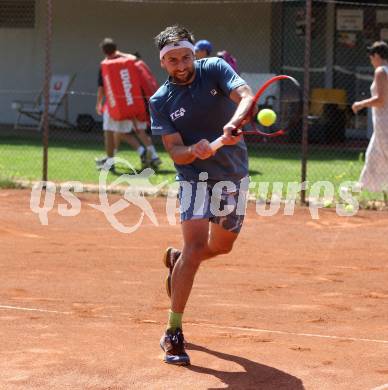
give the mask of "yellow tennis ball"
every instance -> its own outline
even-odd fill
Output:
[[[272,110],[267,108],[259,111],[259,112],[257,115],[258,122],[262,125],[268,127],[266,126],[270,126],[274,124],[277,118],[276,113]]]
[[[347,204],[345,207],[345,211],[350,213],[354,211],[354,206],[351,204]]]

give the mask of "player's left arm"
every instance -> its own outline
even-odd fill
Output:
[[[210,71],[217,82],[219,88],[225,96],[227,96],[238,105],[231,119],[223,127],[224,134],[223,145],[232,145],[238,143],[242,137],[238,136],[232,136],[232,132],[240,124],[249,111],[254,97],[251,89],[241,77],[233,70],[231,66],[221,59],[214,61],[212,61]]]
[[[254,96],[250,87],[246,84],[240,86],[233,90],[230,95],[230,99],[237,104],[237,108],[233,116],[229,122],[234,125],[238,125],[246,116],[251,108]]]
[[[223,127],[224,135],[223,143],[226,145],[231,145],[235,144],[239,142],[242,136],[233,136],[232,131],[236,129],[237,126],[244,123],[244,119],[250,111],[252,105],[253,99],[253,94],[251,88],[246,84],[244,84],[232,90],[229,97],[233,101],[238,105],[234,114],[227,124]]]

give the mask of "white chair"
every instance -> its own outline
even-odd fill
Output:
[[[58,126],[75,127],[68,121],[68,91],[75,78],[75,75],[53,75],[50,80],[49,99],[49,106],[48,115],[50,124]],[[42,90],[34,101],[14,101],[12,104],[12,108],[17,111],[17,116],[14,127],[15,129],[26,128],[36,128],[36,126],[24,124],[21,124],[21,118],[24,116],[38,123],[37,130],[42,130],[43,124],[44,100],[43,92]],[[63,117],[59,116],[59,111],[63,106]]]

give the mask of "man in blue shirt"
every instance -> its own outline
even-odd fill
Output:
[[[161,135],[164,146],[174,162],[180,184],[179,196],[181,223],[184,243],[182,251],[172,248],[167,249],[163,259],[169,273],[166,283],[167,293],[172,298],[167,329],[160,342],[165,354],[164,361],[171,364],[186,365],[191,362],[184,348],[184,339],[182,331],[182,315],[191,291],[195,275],[202,261],[230,252],[241,228],[245,211],[245,198],[242,183],[247,183],[248,163],[246,146],[241,136],[233,136],[232,132],[249,110],[253,98],[251,90],[226,62],[219,58],[207,58],[195,62],[194,36],[186,29],[179,26],[166,27],[154,40],[160,52],[161,66],[167,71],[169,78],[150,99],[151,128],[154,135]],[[209,143],[222,135],[224,146],[214,153]]]
[[[200,59],[210,57],[213,49],[212,45],[209,41],[204,39],[205,40],[201,40],[197,41],[194,47],[196,59]]]

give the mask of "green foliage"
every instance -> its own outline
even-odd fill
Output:
[[[14,178],[4,173],[4,169],[1,165],[0,167],[0,188],[4,189],[5,188],[17,188],[21,187]]]

